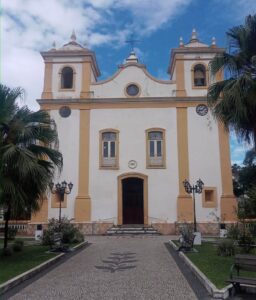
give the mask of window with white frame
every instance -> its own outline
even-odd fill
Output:
[[[164,158],[164,132],[161,130],[147,131],[147,152],[148,156],[147,159],[147,163],[148,167],[164,167],[165,163]]]
[[[101,167],[117,167],[117,149],[117,132],[106,131],[101,133]]]

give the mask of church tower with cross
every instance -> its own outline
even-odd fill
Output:
[[[209,73],[209,63],[216,54],[225,51],[217,46],[214,37],[210,46],[198,40],[197,31],[193,30],[190,41],[185,43],[180,39],[179,46],[171,51],[168,71],[170,80],[160,80],[149,74],[145,65],[141,64],[134,50],[134,40],[129,41],[133,49],[124,62],[112,76],[104,80],[98,80],[100,73],[95,53],[78,43],[73,31],[70,42],[57,49],[54,44],[51,50],[41,53],[45,64],[44,85],[42,96],[38,101],[41,108],[48,111],[56,123],[59,137],[59,150],[63,153],[64,164],[63,171],[59,177],[56,173],[56,181],[71,181],[74,185],[71,194],[65,196],[61,204],[63,214],[74,222],[86,233],[101,234],[114,226],[131,226],[152,227],[164,234],[174,234],[180,224],[194,222],[193,200],[184,188],[183,181],[187,178],[192,184],[201,178],[205,184],[202,193],[196,197],[195,205],[199,230],[203,233],[218,234],[220,222],[224,224],[235,221],[236,200],[233,194],[228,133],[224,129],[222,124],[213,119],[206,100],[208,86],[216,80],[221,80],[222,73],[212,79]],[[47,224],[49,218],[58,216],[59,199],[49,192],[39,212],[31,217],[31,226],[38,224]]]

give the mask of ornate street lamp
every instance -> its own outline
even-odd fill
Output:
[[[196,185],[191,185],[187,179],[186,178],[183,182],[183,187],[184,185],[185,191],[189,194],[193,193],[193,198],[194,216],[194,232],[197,232],[196,216],[195,201],[195,193],[199,193],[198,194],[202,193],[202,192],[204,185],[203,181],[201,179],[197,180]]]
[[[61,208],[62,204],[61,204],[64,200],[64,195],[66,194],[70,194],[73,187],[73,185],[71,181],[68,185],[66,181],[63,181],[63,182],[55,184],[55,187],[53,182],[50,182],[49,186],[52,193],[54,194],[58,194],[59,196],[60,203],[59,206],[59,224],[61,224]]]

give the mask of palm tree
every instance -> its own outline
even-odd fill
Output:
[[[20,210],[26,210],[35,211],[39,209],[41,200],[46,191],[48,186],[54,175],[56,166],[60,171],[63,163],[61,154],[55,147],[58,142],[58,138],[55,124],[46,111],[31,112],[26,106],[19,108],[15,102],[23,93],[22,88],[12,89],[0,84],[0,204],[4,207],[5,213],[5,235],[4,248],[7,248],[8,228],[8,223],[11,216],[15,216]]]
[[[225,79],[211,85],[208,90],[208,103],[217,119],[223,122],[227,128],[234,128],[238,136],[248,142],[253,142],[256,149],[256,15],[248,15],[245,20],[245,24],[231,28],[227,33],[230,51],[216,55],[210,64],[210,69],[213,77],[219,72],[223,72]]]

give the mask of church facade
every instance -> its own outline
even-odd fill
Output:
[[[41,99],[37,100],[41,108],[48,111],[56,123],[59,137],[59,150],[63,153],[64,165],[62,173],[55,178],[55,183],[65,180],[74,184],[72,191],[62,202],[62,214],[76,223],[87,233],[103,233],[113,225],[136,224],[151,225],[164,234],[172,234],[176,232],[178,223],[193,222],[194,213],[192,197],[184,189],[183,182],[186,178],[193,184],[200,178],[204,183],[203,193],[196,196],[196,216],[200,231],[204,233],[218,233],[219,223],[229,223],[235,221],[236,200],[233,194],[229,144],[229,137],[223,126],[213,118],[206,104],[207,89],[210,83],[221,79],[221,73],[215,78],[211,78],[208,67],[211,59],[224,49],[216,46],[215,39],[210,46],[200,42],[194,29],[190,40],[186,45],[181,39],[178,48],[172,49],[168,69],[170,80],[159,80],[149,74],[145,65],[141,64],[133,51],[112,77],[101,81],[96,80],[100,75],[95,53],[77,43],[75,33],[72,34],[70,42],[58,49],[54,48],[41,54],[45,63],[44,86]],[[31,224],[46,224],[49,218],[58,217],[60,200],[53,194],[49,193],[38,213],[32,216]]]

